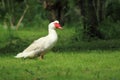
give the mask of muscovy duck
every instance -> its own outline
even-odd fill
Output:
[[[58,37],[55,29],[57,28],[58,29],[62,29],[61,24],[60,26],[59,21],[55,20],[57,21],[51,22],[48,26],[48,35],[44,37],[42,37],[37,40],[36,40],[22,52],[17,54],[15,57],[16,58],[32,58],[40,56],[40,59],[43,59],[45,53],[53,47],[57,41]]]

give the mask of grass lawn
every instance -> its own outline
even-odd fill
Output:
[[[48,52],[50,53],[46,54],[45,59],[41,61],[37,58],[33,59],[15,59],[13,54],[0,54],[0,80],[120,80],[120,51],[83,51],[81,52],[60,52]]]

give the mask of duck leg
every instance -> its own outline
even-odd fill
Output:
[[[41,61],[42,60],[44,59],[44,53],[41,53],[39,57]]]

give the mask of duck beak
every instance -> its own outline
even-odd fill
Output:
[[[60,25],[58,28],[59,29],[63,29]]]

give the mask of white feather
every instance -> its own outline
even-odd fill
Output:
[[[39,55],[43,52],[45,52],[52,48],[55,44],[57,40],[58,36],[57,38],[57,34],[55,30],[55,26],[54,26],[53,22],[51,23],[50,23],[48,27],[49,27],[48,31],[49,29],[49,34],[47,36],[40,38],[37,40],[36,40],[28,47],[22,52],[17,54],[15,57],[16,58],[24,58],[31,57],[29,58],[35,57]],[[54,21],[56,22],[60,23],[58,21]]]

